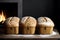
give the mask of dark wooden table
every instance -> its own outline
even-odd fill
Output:
[[[21,39],[19,40],[24,39],[30,39],[28,40],[36,39],[34,40],[39,39],[48,40],[46,39],[50,40],[53,40],[60,39],[60,35],[55,35],[47,37],[43,37],[36,35],[32,36],[20,35],[0,35],[0,39]]]
[[[52,38],[50,39],[55,38],[57,38],[55,39],[60,38],[60,35],[55,35],[47,37],[43,37],[36,35],[30,36],[22,35],[24,36],[20,35],[0,35],[0,38],[5,38],[3,39],[10,38],[15,39],[19,38],[17,39],[22,38],[26,38],[24,39],[28,38],[26,39],[33,38],[42,38],[40,39],[46,38],[44,39],[48,38]]]

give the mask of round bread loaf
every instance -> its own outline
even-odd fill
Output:
[[[20,19],[17,17],[9,17],[9,19],[8,17],[4,23],[5,25],[5,32],[8,34],[18,34],[19,32],[19,23]]]
[[[38,29],[39,33],[44,34],[51,34],[53,31],[54,23],[50,18],[46,17],[39,17],[38,20],[38,25],[39,31]]]
[[[26,16],[24,17],[23,17],[21,21],[23,29],[21,30],[23,30],[23,34],[34,34],[35,32],[35,28],[37,23],[35,18],[30,16]]]

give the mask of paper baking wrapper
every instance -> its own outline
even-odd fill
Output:
[[[19,28],[17,27],[6,27],[6,31],[5,29],[6,34],[18,34],[19,32]]]
[[[47,26],[41,25],[37,28],[39,28],[38,31],[40,34],[51,34],[53,32],[53,28],[55,27],[51,26]]]
[[[35,32],[35,27],[23,27],[22,34],[34,34]]]

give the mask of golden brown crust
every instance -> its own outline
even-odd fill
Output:
[[[46,17],[39,17],[38,20],[38,25],[50,26],[49,27],[51,26],[52,27],[54,27],[54,23],[50,18]]]
[[[36,19],[30,16],[25,16],[27,17],[23,17],[21,21],[22,24],[26,26],[24,27],[31,27],[29,26],[33,27],[36,27],[37,22]]]
[[[17,17],[10,17],[6,19],[5,24],[7,27],[19,27],[19,23],[20,19]]]

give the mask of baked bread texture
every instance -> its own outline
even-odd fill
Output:
[[[21,25],[22,30],[22,34],[34,34],[35,32],[35,30],[37,22],[35,18],[30,16],[26,16],[22,18],[21,21],[22,27]]]
[[[39,16],[38,21],[39,33],[44,34],[51,34],[53,32],[54,24],[54,23],[50,18],[46,17],[40,17]]]
[[[18,34],[19,32],[19,24],[20,18],[16,17],[11,17],[7,18],[5,22],[4,21],[4,25],[7,27],[5,27],[7,35],[8,34]]]

